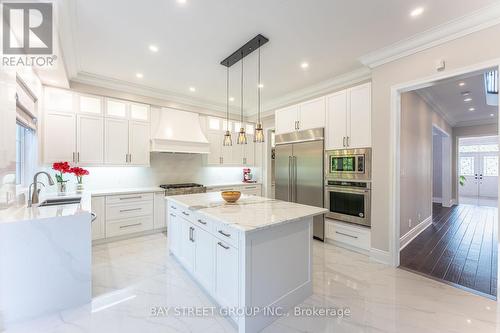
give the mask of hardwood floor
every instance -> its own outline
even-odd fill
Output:
[[[449,208],[443,207],[439,204],[434,204],[432,224],[403,249],[400,254],[400,267],[411,270],[454,285],[492,296],[497,296],[497,223],[498,217],[497,208],[491,207],[467,205],[460,205]]]

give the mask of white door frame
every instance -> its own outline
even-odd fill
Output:
[[[390,141],[390,170],[391,176],[389,190],[389,202],[390,206],[389,227],[389,238],[390,242],[389,247],[391,263],[394,267],[398,267],[400,263],[400,248],[399,244],[400,238],[400,137],[401,115],[401,94],[407,92],[427,87],[436,81],[491,68],[500,68],[500,58],[492,60],[432,75],[404,83],[391,86]],[[500,104],[499,106],[499,114],[500,112]]]
[[[453,205],[452,198],[452,133],[448,133],[437,125],[432,123],[432,127],[436,129],[442,134],[441,137],[442,142],[441,147],[441,157],[442,161],[441,176],[441,203],[443,207],[450,207]],[[431,197],[431,208],[432,206],[432,195]],[[433,155],[434,158],[434,152]]]

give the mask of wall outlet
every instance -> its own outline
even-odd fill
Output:
[[[409,219],[408,222],[409,229],[410,228],[412,227],[412,219]]]

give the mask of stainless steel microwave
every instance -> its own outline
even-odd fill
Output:
[[[371,179],[371,148],[363,148],[361,149],[347,149],[326,151],[325,166],[325,175],[327,179],[348,180],[363,180],[367,181]]]

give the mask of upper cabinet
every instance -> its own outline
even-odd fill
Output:
[[[371,83],[367,83],[362,85],[354,87],[334,93],[326,97],[326,105],[327,109],[326,118],[326,135],[325,150],[352,148],[350,149],[371,147]]]
[[[67,161],[81,165],[149,165],[150,139],[150,106],[148,105],[87,94],[78,93],[67,90],[46,87],[44,95],[45,114],[43,118],[44,127],[43,136],[43,161],[48,164],[58,161]]]
[[[275,116],[276,134],[288,133],[301,130],[305,130],[315,128],[320,128],[325,127],[325,100],[324,96],[319,98],[308,101],[282,109],[276,111]]]

